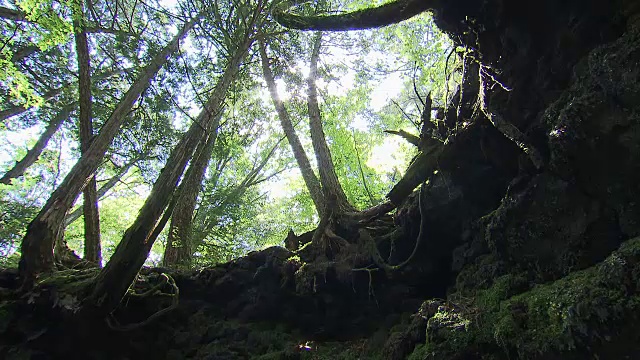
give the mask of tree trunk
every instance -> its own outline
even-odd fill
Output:
[[[98,201],[103,198],[109,190],[111,190],[115,186],[128,171],[128,170],[140,160],[141,160],[141,157],[138,157],[126,163],[123,167],[119,168],[117,173],[112,177],[103,185],[98,189],[97,194]],[[84,208],[81,204],[77,209],[68,214],[65,218],[64,226],[65,228],[75,221],[84,213]]]
[[[240,65],[253,41],[252,35],[248,33],[239,41],[242,45],[238,48],[229,61],[223,74],[207,102],[195,121],[171,153],[166,164],[155,183],[149,196],[142,207],[136,220],[127,230],[108,263],[95,280],[95,287],[91,296],[92,300],[98,311],[107,313],[117,307],[141,267],[144,263],[159,232],[157,228],[158,222],[174,193],[178,182],[198,143],[203,136],[202,131],[210,132],[217,128],[217,122],[222,112],[226,93],[231,83],[236,77]]]
[[[88,44],[87,37],[84,27],[84,13],[82,1],[78,1],[74,7],[73,20],[73,24],[77,58],[79,73],[78,88],[79,98],[79,134],[81,149],[81,153],[85,154],[93,138],[91,79],[90,74],[91,70]],[[90,179],[83,191],[84,235],[84,259],[100,267],[101,261],[100,227],[98,206],[97,185],[95,173]]]
[[[355,209],[349,202],[341,186],[335,170],[330,151],[328,147],[323,129],[321,115],[318,103],[317,94],[317,90],[315,82],[317,77],[317,64],[321,47],[322,33],[318,32],[314,38],[313,47],[310,64],[310,69],[309,76],[307,80],[308,88],[308,109],[310,132],[313,146],[317,161],[323,192],[325,196],[335,197],[335,204],[337,208],[343,211],[351,211]]]
[[[192,223],[198,195],[200,193],[201,187],[216,140],[217,136],[217,125],[221,116],[218,116],[208,138],[203,137],[196,151],[194,159],[190,165],[181,184],[173,214],[171,218],[170,228],[164,255],[163,264],[168,267],[178,265],[185,266],[189,266],[191,262],[192,252]]]
[[[198,15],[183,26],[177,35],[154,57],[150,63],[141,73],[125,94],[90,145],[49,199],[36,217],[29,225],[21,247],[20,273],[23,281],[23,287],[29,287],[37,274],[43,272],[53,270],[53,246],[57,237],[61,235],[66,214],[75,201],[89,179],[97,169],[105,153],[136,100],[140,97],[141,93],[149,87],[150,82],[160,69],[167,61],[169,55],[177,50],[179,42],[197,22],[201,16]]]
[[[0,6],[0,18],[16,21],[23,21],[27,20],[25,15],[22,11],[18,10],[11,9],[3,6]]]
[[[307,16],[294,14],[286,12],[291,5],[296,5],[296,2],[281,2],[273,13],[274,19],[284,27],[303,30],[342,31],[374,28],[386,26],[406,20],[423,12],[433,8],[439,4],[439,1],[433,0],[396,0],[378,6],[336,15],[318,16]]]
[[[304,181],[313,201],[318,214],[321,216],[324,208],[324,199],[320,182],[314,173],[308,158],[296,133],[289,115],[283,103],[278,94],[274,76],[271,70],[264,42],[261,40],[259,45],[263,72],[273,103],[280,120],[281,125],[288,141],[292,149],[294,156],[302,174]]]
[[[35,163],[47,145],[52,136],[58,131],[62,124],[69,116],[75,104],[66,106],[54,116],[50,121],[45,130],[32,148],[28,150],[27,154],[0,178],[0,183],[7,184],[11,184],[11,180],[22,176],[26,170],[28,168]]]

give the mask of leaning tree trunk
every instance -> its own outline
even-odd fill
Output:
[[[208,132],[213,131],[213,122],[222,110],[226,93],[231,83],[235,79],[240,65],[253,41],[252,33],[245,33],[244,39],[240,40],[240,45],[229,61],[222,76],[204,107],[185,135],[172,151],[166,164],[155,183],[149,196],[142,207],[136,220],[127,230],[108,263],[95,280],[95,287],[91,297],[92,301],[98,312],[109,312],[117,307],[141,267],[147,258],[154,242],[160,232],[157,226],[159,220],[175,192],[178,183],[198,143],[203,136],[202,129]]]
[[[28,168],[36,162],[51,138],[59,129],[64,121],[68,118],[73,108],[72,104],[65,107],[56,114],[50,121],[45,130],[32,148],[28,150],[27,154],[0,178],[0,183],[7,184],[11,184],[12,179],[22,176],[26,170]]]
[[[87,152],[93,136],[92,113],[92,102],[90,68],[90,60],[88,42],[83,22],[84,18],[82,1],[78,1],[74,7],[74,17],[73,24],[79,73],[78,87],[79,97],[79,135],[82,154]],[[98,266],[102,265],[101,264],[100,224],[99,220],[97,186],[95,173],[90,179],[83,191],[84,237],[84,259]]]
[[[323,129],[321,115],[318,103],[318,97],[316,85],[317,71],[317,64],[321,47],[322,33],[318,32],[315,36],[310,63],[310,72],[307,80],[308,88],[308,111],[311,137],[317,161],[323,193],[334,198],[336,207],[342,211],[350,211],[355,209],[349,202],[337,176],[329,148],[327,144]]]
[[[155,56],[134,82],[121,100],[90,145],[49,199],[34,220],[29,224],[21,246],[20,272],[23,282],[23,287],[30,287],[35,277],[39,273],[53,270],[53,247],[58,237],[62,234],[65,216],[88,181],[99,165],[113,139],[118,132],[124,120],[129,113],[134,103],[149,86],[151,81],[163,65],[167,62],[168,56],[177,50],[179,42],[197,22],[200,14],[183,26],[176,36]]]
[[[282,128],[291,147],[295,158],[307,188],[313,201],[318,214],[321,215],[324,210],[324,198],[320,182],[314,173],[308,158],[292,124],[289,114],[278,94],[274,76],[271,70],[264,42],[261,40],[259,45],[263,72],[274,106],[279,117]]]
[[[117,170],[116,174],[112,177],[98,189],[97,194],[98,200],[102,199],[106,194],[110,190],[115,186],[128,171],[132,167],[139,161],[144,157],[140,155],[135,158],[131,160],[127,163]],[[84,208],[81,204],[79,207],[70,213],[65,217],[64,225],[65,229],[67,227],[81,216],[84,212]]]
[[[196,150],[194,159],[190,165],[181,184],[176,203],[171,219],[170,228],[165,249],[163,261],[163,265],[168,267],[177,265],[186,266],[190,265],[192,254],[192,245],[191,241],[193,218],[198,196],[217,137],[217,130],[222,113],[221,110],[217,115],[212,126],[210,135],[207,137],[203,137]]]

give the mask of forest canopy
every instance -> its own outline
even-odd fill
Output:
[[[283,245],[289,231],[299,234],[317,227],[327,204],[327,188],[336,189],[336,205],[346,211],[362,211],[385,203],[387,194],[402,175],[417,150],[407,135],[419,135],[423,112],[445,107],[459,83],[461,68],[449,39],[436,28],[428,12],[384,28],[341,33],[303,32],[282,27],[273,18],[271,2],[258,0],[244,2],[192,1],[99,1],[95,2],[26,0],[0,3],[1,34],[0,117],[0,266],[16,266],[21,255],[53,251],[53,257],[44,256],[20,265],[28,274],[79,261],[105,266],[120,247],[129,254],[141,250],[135,262],[189,268],[215,264],[270,245]],[[335,3],[318,2],[301,4],[294,10],[305,16],[363,8],[361,1],[343,1]]]

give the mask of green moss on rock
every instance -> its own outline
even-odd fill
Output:
[[[551,358],[578,359],[588,354],[610,353],[610,347],[617,345],[610,340],[622,337],[636,339],[640,337],[637,332],[636,323],[639,319],[640,301],[640,237],[626,242],[602,262],[585,270],[575,272],[554,282],[535,286],[530,290],[516,295],[512,293],[522,286],[523,276],[507,275],[497,279],[489,289],[479,291],[473,303],[468,306],[441,306],[436,314],[429,320],[427,343],[416,348],[410,359],[450,359],[459,358],[498,359],[516,356],[522,359],[547,359]],[[634,351],[640,350],[640,344],[637,349],[628,349]]]

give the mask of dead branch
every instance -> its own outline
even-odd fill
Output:
[[[384,132],[390,134],[399,136],[403,138],[408,142],[413,145],[417,147],[420,147],[420,138],[417,136],[409,133],[403,130],[384,130]]]
[[[542,156],[538,149],[532,145],[525,135],[514,125],[504,119],[501,115],[489,108],[487,103],[485,90],[487,86],[485,77],[491,77],[493,82],[508,90],[508,88],[501,84],[487,72],[486,67],[480,64],[479,71],[479,79],[480,83],[479,90],[479,102],[482,111],[489,120],[494,126],[498,130],[509,139],[515,143],[521,150],[527,154],[534,165],[537,169],[541,169],[544,165],[544,161]]]

